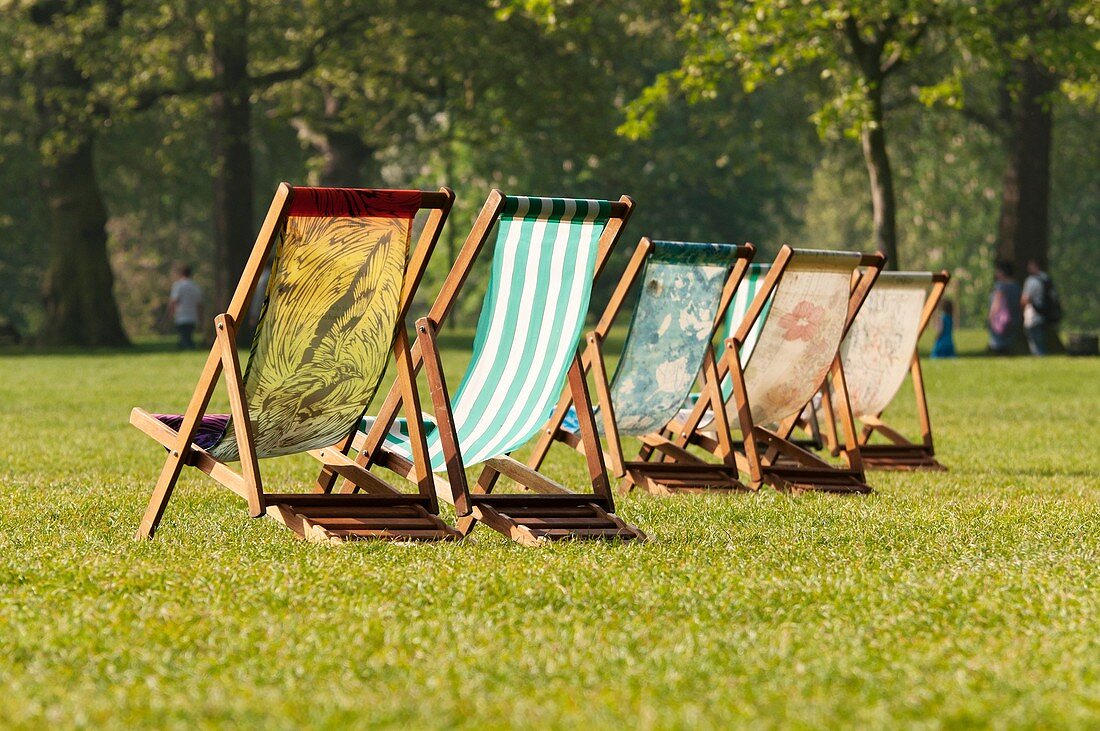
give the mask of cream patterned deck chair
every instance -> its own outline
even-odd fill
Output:
[[[850,328],[840,349],[853,415],[862,428],[859,439],[861,457],[865,468],[888,470],[946,470],[935,458],[931,425],[917,343],[934,314],[950,278],[948,272],[882,272]],[[919,443],[911,442],[897,430],[883,422],[882,415],[903,384],[907,371],[910,375],[916,402],[921,438]],[[841,452],[831,401],[831,394],[827,389],[822,392],[821,420],[826,426],[827,445],[834,455]],[[869,443],[875,432],[885,438],[887,443]]]
[[[673,464],[625,459],[621,437],[659,434],[678,412],[703,367],[713,372],[716,363],[712,341],[755,250],[749,245],[654,241],[642,238],[594,331],[586,335],[587,345],[582,361],[585,370],[593,372],[599,404],[597,424],[607,442],[605,457],[626,492],[636,483],[656,492],[668,485],[675,488],[714,486],[736,479],[736,472],[711,463]],[[527,463],[537,470],[555,439],[583,452],[576,412],[569,394],[564,394]],[[609,383],[603,350],[604,340],[634,283],[642,282],[615,377]],[[707,393],[713,404],[723,404],[717,393]]]
[[[418,340],[413,349],[414,366],[423,361],[432,395],[435,424],[429,428],[428,449],[433,470],[446,472],[449,489],[439,494],[454,503],[461,531],[467,534],[478,520],[525,545],[561,538],[604,538],[643,539],[645,534],[617,517],[577,349],[594,279],[603,268],[634,205],[625,195],[618,202],[511,196],[492,191],[427,317],[417,321]],[[508,455],[526,443],[544,424],[566,381],[577,405],[593,493],[578,495]],[[471,361],[453,399],[448,394],[435,339],[494,226],[497,231],[488,285],[477,328]],[[397,471],[410,469],[411,449],[404,424],[395,421],[396,390],[392,390],[375,420],[366,420],[355,443],[360,464],[381,461]],[[493,489],[502,474],[537,494],[493,494]],[[483,465],[475,487],[469,488],[463,468]]]
[[[739,426],[742,438],[733,455],[739,472],[749,475],[744,487],[757,490],[764,483],[785,491],[871,492],[865,481],[838,353],[847,322],[862,303],[867,291],[861,286],[853,290],[851,283],[856,268],[861,265],[880,269],[884,260],[881,255],[782,248],[718,364],[718,378],[729,374],[734,389],[726,405],[728,419]],[[794,443],[790,438],[804,406],[823,385],[831,372],[846,442],[845,467],[835,467]],[[680,451],[657,446],[662,459],[677,461],[699,460],[685,448],[694,444],[718,453],[722,444],[702,425],[708,404],[699,402],[684,422],[676,425],[675,442]],[[771,310],[746,358],[741,345],[751,335],[765,307]]]
[[[762,287],[771,268],[771,263],[752,263],[737,286],[732,302],[726,312],[722,338],[723,342],[735,336],[756,295]],[[677,434],[683,435],[683,424],[692,413],[692,409],[698,401],[699,394],[693,394],[685,402],[676,419],[669,424],[664,433],[651,435],[643,445],[640,452],[640,459],[652,460],[654,450],[659,443],[667,449]],[[713,408],[708,405],[695,432],[695,442],[725,460],[732,459],[728,451],[719,446],[719,435],[724,431],[715,427]],[[743,366],[751,355],[771,308],[770,297],[746,337],[739,352]],[[811,437],[807,439],[791,439],[796,445],[816,449],[824,447],[823,437],[818,429],[816,412],[810,411],[805,419],[800,419],[798,425],[806,430]],[[728,402],[732,396],[733,387],[728,368],[722,367],[721,392],[723,402]],[[744,488],[740,483],[727,482],[729,487]],[[731,442],[736,450],[742,447],[740,440]],[[670,459],[668,455],[657,455],[658,459],[666,462]],[[658,490],[656,494],[663,494],[672,488],[667,485],[665,490]],[[684,489],[689,492],[696,491],[689,488]],[[715,489],[716,484],[707,489]]]
[[[270,515],[305,539],[330,541],[359,538],[418,540],[458,538],[459,534],[440,519],[431,470],[423,460],[410,472],[420,491],[403,494],[344,455],[364,411],[376,393],[391,356],[396,360],[396,384],[414,442],[424,444],[422,421],[403,320],[454,199],[448,188],[435,192],[292,187],[284,182],[278,189],[227,311],[215,318],[216,338],[186,412],[174,415],[152,414],[135,407],[129,421],[170,451],[137,534],[150,539],[157,528],[183,466],[194,466],[247,500],[250,516]],[[259,459],[305,452],[323,463],[322,479],[312,493],[265,493],[261,482]],[[247,367],[242,375],[237,354],[236,332],[272,246],[275,256]],[[223,370],[230,401],[231,414],[206,414],[208,402]],[[340,495],[324,492],[334,474],[342,475],[369,494]],[[418,245],[409,260],[410,235],[414,217],[421,210],[429,211]],[[226,464],[240,460],[240,474]]]

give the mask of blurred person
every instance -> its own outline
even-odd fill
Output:
[[[995,264],[995,280],[991,296],[988,320],[989,337],[988,352],[1001,355],[1010,354],[1015,344],[1016,334],[1020,327],[1022,319],[1020,308],[1021,288],[1014,280],[1012,263],[999,259]]]
[[[177,348],[181,350],[194,349],[193,335],[196,327],[201,318],[202,306],[202,291],[192,279],[192,268],[184,263],[175,269],[176,277],[171,287],[170,296],[168,307],[169,315],[172,319],[179,338]]]
[[[1038,261],[1032,259],[1027,262],[1028,275],[1024,283],[1021,298],[1021,305],[1023,309],[1023,324],[1030,352],[1037,356],[1047,355],[1047,328],[1061,320],[1061,305],[1051,277],[1042,268]]]
[[[956,356],[956,350],[953,337],[954,321],[954,308],[952,300],[944,298],[939,305],[940,317],[937,323],[937,333],[931,353],[931,358],[952,358]]]

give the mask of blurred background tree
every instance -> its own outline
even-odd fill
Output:
[[[278,181],[334,185],[455,187],[459,201],[421,296],[429,301],[490,186],[528,193],[636,197],[639,209],[627,235],[753,242],[770,254],[783,242],[822,247],[882,248],[901,266],[952,268],[963,321],[981,325],[995,256],[1047,258],[1061,289],[1069,327],[1100,326],[1100,261],[1095,238],[1100,221],[1099,15],[1089,2],[922,0],[798,3],[783,0],[633,0],[579,3],[568,0],[476,0],[449,4],[420,0],[172,0],[134,4],[118,0],[0,1],[6,21],[0,32],[0,315],[49,344],[111,345],[163,330],[170,267],[179,260],[193,264],[212,308],[225,301],[255,236],[257,221]],[[597,290],[597,307],[617,274],[613,268]]]

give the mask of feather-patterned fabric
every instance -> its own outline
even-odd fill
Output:
[[[419,204],[417,192],[300,188],[280,234],[262,313],[243,380],[258,457],[279,456],[332,445],[347,436],[378,388],[390,355],[406,269],[412,218]],[[222,461],[238,459],[234,425],[231,421],[219,441],[209,451]]]

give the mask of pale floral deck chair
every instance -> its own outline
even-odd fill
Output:
[[[396,362],[397,406],[403,406],[413,443],[424,443],[421,413],[413,376],[404,318],[455,197],[448,188],[435,192],[292,187],[283,182],[276,193],[227,311],[215,317],[216,339],[185,413],[155,415],[135,407],[129,421],[167,449],[169,453],[138,531],[139,538],[153,537],[183,466],[195,466],[246,500],[250,516],[270,515],[304,539],[327,541],[354,539],[425,540],[458,538],[460,534],[440,519],[431,471],[426,461],[418,461],[410,474],[419,491],[403,493],[344,455],[363,413],[377,391],[391,357]],[[310,493],[266,493],[261,482],[259,459],[307,452],[323,464],[322,478]],[[237,330],[273,246],[274,259],[247,366],[242,374],[237,353]],[[206,414],[208,402],[223,371],[230,401],[230,414]],[[357,495],[327,493],[335,473],[344,476],[368,494]],[[428,211],[416,250],[408,256],[413,220],[420,211]],[[227,464],[236,460],[242,465],[239,474]]]
[[[861,429],[859,439],[861,457],[865,468],[888,470],[946,470],[935,458],[931,424],[917,342],[934,314],[950,278],[947,271],[939,272],[882,272],[852,323],[841,347],[841,354],[852,411]],[[913,442],[882,420],[882,415],[902,386],[907,373],[911,376],[920,430],[920,442]],[[836,456],[842,449],[837,433],[831,392],[824,388],[819,401],[820,420],[824,423],[828,449]],[[876,433],[887,440],[879,444],[870,441]]]
[[[713,373],[716,365],[712,341],[755,250],[749,245],[655,241],[642,238],[595,329],[586,336],[587,346],[582,359],[585,370],[593,373],[598,399],[597,424],[608,445],[605,455],[624,492],[637,484],[652,492],[718,486],[736,479],[736,472],[709,463],[679,464],[624,459],[623,436],[662,440],[661,432],[677,413],[696,382],[701,368]],[[527,464],[537,470],[555,440],[584,452],[572,397],[565,394],[536,444]],[[603,343],[629,292],[640,281],[639,293],[615,375],[609,382]],[[716,393],[707,392],[715,405],[724,403]]]
[[[645,534],[617,516],[578,352],[581,329],[588,310],[593,281],[603,268],[634,205],[626,196],[617,201],[507,196],[493,190],[478,217],[428,316],[417,321],[418,339],[412,350],[415,368],[423,363],[432,397],[435,421],[429,428],[427,455],[435,471],[446,473],[446,481],[437,475],[441,496],[453,503],[464,535],[479,521],[526,546],[562,538],[643,539]],[[592,493],[578,494],[509,456],[543,427],[566,382],[578,408],[581,436],[586,445]],[[435,340],[493,227],[497,230],[486,296],[479,317],[471,360],[454,396],[450,397]],[[400,472],[411,468],[415,450],[404,423],[395,419],[396,388],[373,419],[365,419],[355,445],[361,465],[379,461]],[[529,492],[502,494],[492,491],[503,474]],[[481,473],[472,489],[468,484],[464,470],[481,464]]]
[[[731,303],[726,311],[722,338],[723,342],[735,336],[756,295],[764,284],[771,267],[771,263],[752,263],[740,280]],[[742,365],[747,364],[772,307],[770,297],[746,336],[739,351]],[[717,432],[713,427],[714,411],[708,406],[696,431],[698,440],[712,452],[718,453]],[[799,425],[810,433],[810,438],[795,440],[798,445],[819,449],[825,445],[818,428],[816,412],[809,411]],[[678,415],[678,422],[686,421],[701,394],[693,393],[685,401]],[[721,392],[724,403],[732,397],[733,384],[727,369],[722,368]],[[647,460],[652,452],[652,447],[643,445],[642,454]]]
[[[872,281],[853,290],[851,282],[859,265],[880,270],[884,260],[882,255],[796,249],[783,246],[741,320],[735,335],[728,340],[716,372],[719,378],[731,377],[732,393],[726,401],[726,422],[739,428],[742,439],[734,444],[733,460],[740,474],[749,476],[742,486],[754,490],[766,483],[782,491],[816,490],[843,493],[864,493],[872,491],[865,481],[838,350],[848,321],[861,304]],[[845,440],[844,466],[832,465],[796,443],[791,437],[806,404],[823,386],[830,373]],[[719,417],[706,422],[709,403],[700,399],[683,420],[670,425],[675,448],[658,446],[650,456],[664,461],[685,462],[701,460],[686,448],[697,445],[724,459]],[[768,316],[757,332],[756,327],[766,308]],[[751,352],[743,344],[755,337]]]

